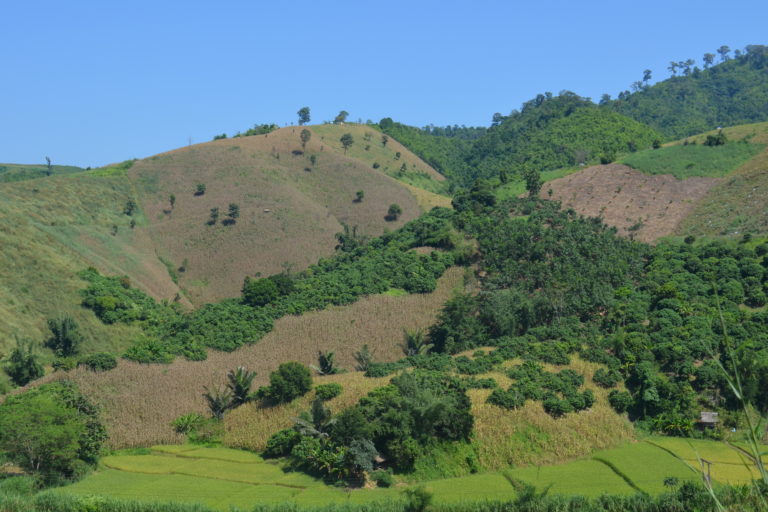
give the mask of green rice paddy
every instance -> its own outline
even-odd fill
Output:
[[[81,495],[103,495],[119,498],[158,502],[171,501],[202,504],[222,510],[232,507],[249,508],[255,505],[291,502],[300,505],[321,505],[346,502],[359,503],[397,499],[407,483],[388,489],[346,489],[332,486],[302,473],[286,471],[280,462],[264,460],[254,453],[238,450],[185,445],[181,446],[158,446],[136,455],[121,454],[104,457],[98,472],[60,491]],[[666,490],[665,480],[672,478],[678,482],[700,479],[698,458],[712,460],[712,478],[719,483],[744,483],[750,479],[750,473],[737,451],[719,442],[656,437],[628,444],[615,449],[597,452],[588,458],[551,466],[515,468],[502,472],[478,474],[421,483],[434,495],[435,503],[512,499],[516,493],[508,478],[520,480],[552,493],[593,497],[603,494],[632,494],[639,491],[655,495]]]

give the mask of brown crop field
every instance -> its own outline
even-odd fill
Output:
[[[706,195],[721,179],[697,177],[680,180],[670,175],[649,175],[620,164],[594,166],[545,184],[542,189],[542,197],[548,197],[551,189],[551,198],[561,201],[563,208],[571,208],[581,215],[593,217],[601,217],[606,224],[617,227],[620,234],[645,242],[651,242],[661,237],[673,234],[683,220],[693,211],[695,204]]]
[[[450,268],[438,282],[438,289],[431,294],[396,296],[383,295],[367,296],[354,304],[278,319],[272,331],[256,344],[228,353],[210,351],[207,361],[195,362],[179,359],[168,365],[150,365],[121,360],[116,369],[102,373],[95,373],[81,368],[67,373],[55,373],[42,380],[69,378],[76,382],[84,393],[102,406],[110,438],[110,447],[119,448],[179,442],[180,438],[171,429],[170,422],[178,416],[193,411],[205,413],[206,407],[202,397],[203,387],[223,383],[227,370],[242,366],[258,372],[254,386],[266,385],[270,373],[282,362],[293,360],[308,364],[316,364],[318,350],[334,350],[341,368],[353,369],[353,353],[366,344],[373,350],[376,360],[387,361],[402,358],[399,345],[402,341],[403,329],[425,328],[432,324],[444,302],[450,298],[456,289],[463,289],[463,268]]]

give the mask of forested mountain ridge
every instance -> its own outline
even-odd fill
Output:
[[[614,112],[599,108],[589,100],[565,90],[560,95],[542,94],[522,105],[521,111],[514,111],[508,116],[494,115],[494,124],[479,137],[473,140],[435,135],[428,131],[406,126],[384,119],[379,123],[382,131],[391,135],[426,160],[432,163],[458,186],[466,186],[478,178],[497,178],[502,172],[509,178],[521,175],[525,169],[544,171],[604,160],[611,161],[619,154],[647,148],[662,138],[661,134],[646,126]]]
[[[697,68],[691,59],[682,63],[671,62],[669,69],[674,73],[672,77],[649,86],[639,82],[635,84],[636,92],[623,91],[616,100],[603,99],[601,105],[646,124],[664,134],[667,139],[676,139],[726,126],[760,122],[768,120],[768,47],[761,45],[749,45],[743,53],[739,51],[736,57],[729,58],[727,47],[722,48],[721,63],[712,66],[714,54],[705,54],[704,69]],[[678,68],[682,74],[677,76]]]

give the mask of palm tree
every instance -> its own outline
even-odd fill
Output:
[[[321,375],[331,375],[340,373],[341,369],[336,366],[335,359],[335,353],[331,351],[324,352],[319,350],[318,355],[318,366],[310,365],[311,367]]]
[[[425,355],[435,346],[432,344],[427,342],[423,328],[412,331],[406,330],[404,332],[404,340],[401,348],[406,356]]]
[[[219,385],[215,389],[209,389],[208,387],[204,387],[205,392],[203,394],[213,417],[220,420],[223,419],[224,413],[230,408],[232,401],[232,392],[227,388],[222,389]]]
[[[247,371],[244,367],[240,366],[235,370],[229,370],[227,374],[227,382],[226,386],[232,395],[230,407],[234,408],[251,400],[250,393],[253,381],[257,374],[251,371]]]

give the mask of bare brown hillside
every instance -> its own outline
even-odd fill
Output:
[[[621,164],[591,166],[576,173],[546,183],[542,190],[543,197],[549,197],[549,189],[552,198],[561,201],[564,208],[571,208],[585,216],[601,217],[606,224],[617,227],[620,234],[642,241],[649,242],[674,233],[679,223],[690,214],[696,202],[703,198],[721,179],[698,177],[680,180],[670,175],[648,175]]]
[[[326,139],[315,133],[303,149],[297,128],[284,128],[266,135],[227,139],[186,147],[136,162],[128,173],[135,184],[157,253],[173,270],[183,266],[187,271],[179,273],[179,283],[194,305],[238,295],[245,275],[269,275],[288,268],[299,270],[333,253],[336,242],[335,235],[343,229],[342,223],[357,227],[361,235],[378,236],[386,229],[395,229],[420,214],[419,202],[405,185],[377,170],[360,157],[361,149],[345,153],[333,134],[321,126]],[[239,205],[240,215],[233,224],[224,225],[230,202]],[[403,211],[398,220],[386,220],[390,204],[398,204]],[[212,208],[219,208],[219,219],[214,225],[208,224]],[[196,184],[205,184],[205,194],[195,195]],[[394,161],[395,148],[380,147],[376,151],[391,153]],[[362,202],[354,200],[358,189],[365,193]],[[171,194],[176,198],[174,208],[170,204]],[[408,154],[408,162],[416,158]]]

